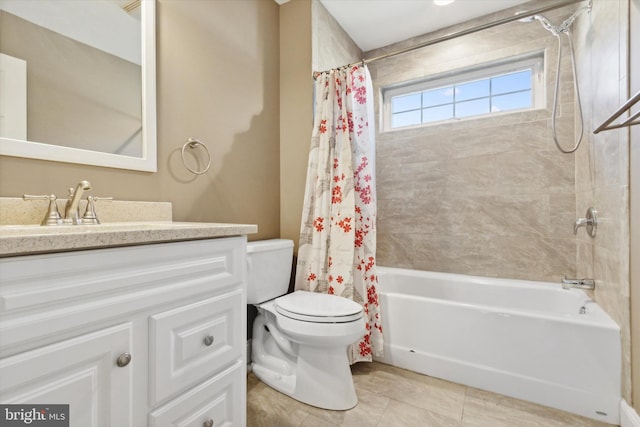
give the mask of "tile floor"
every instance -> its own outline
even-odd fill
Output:
[[[314,427],[344,426],[353,427],[366,426],[391,427],[603,427],[611,425],[557,410],[469,387],[422,375],[388,365],[375,363],[357,363],[352,368],[353,376],[359,399],[358,405],[349,411],[327,411],[301,403],[278,392],[259,381],[252,372],[248,375],[247,394],[247,426],[252,427],[291,427],[295,426]]]

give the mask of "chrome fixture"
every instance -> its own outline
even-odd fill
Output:
[[[578,288],[576,289],[595,290],[595,280],[590,278],[576,279],[569,279],[565,276],[562,280],[562,288],[565,289]]]
[[[573,230],[575,235],[577,235],[577,232],[580,227],[585,227],[587,232],[589,236],[593,238],[596,236],[597,222],[597,212],[594,207],[589,207],[586,213],[586,218],[579,218],[575,221]]]
[[[118,357],[116,361],[116,365],[119,367],[124,367],[128,365],[131,361],[132,360],[132,356],[130,353],[126,352],[124,353],[123,353]]]
[[[54,195],[27,195],[23,195],[23,200],[49,200],[49,204],[47,213],[41,223],[41,225],[57,225],[62,224],[62,218],[59,212],[56,200],[58,198]]]
[[[63,222],[66,224],[75,224],[73,225],[83,224],[79,214],[79,204],[81,199],[84,192],[91,189],[91,185],[89,181],[83,180],[78,183],[78,184],[74,191],[74,188],[69,188],[68,200],[65,206],[65,216]]]
[[[631,107],[640,101],[640,91],[639,91],[614,112],[611,116],[596,129],[592,133],[597,134],[602,131],[603,131],[636,125],[640,124],[640,110],[634,113],[624,121],[618,124],[610,124],[613,122],[624,113],[627,111],[631,112]]]
[[[580,307],[578,313],[581,315],[587,314],[589,304],[594,304],[594,301],[590,299],[586,299]]]
[[[181,155],[184,166],[191,172],[196,175],[201,175],[205,173],[210,169],[211,163],[211,155],[206,145],[199,140],[194,138],[188,138],[187,142],[183,146],[181,151]],[[200,145],[206,154],[207,158],[207,165],[199,170],[193,168],[188,165],[185,158],[185,150],[187,146],[191,149],[195,149]]]
[[[210,346],[212,345],[214,341],[214,337],[212,335],[208,335],[204,338],[203,342],[205,346]]]
[[[89,224],[101,224],[96,214],[95,203],[100,200],[113,200],[113,197],[104,197],[88,196],[86,209],[82,219],[79,214],[79,207],[84,191],[91,190],[91,182],[83,180],[78,183],[76,188],[69,188],[69,192],[68,199],[65,206],[65,214],[63,219],[61,216],[57,204],[57,197],[54,195],[23,195],[23,200],[49,200],[49,204],[47,213],[40,224],[48,226],[53,225],[70,224],[74,225]]]
[[[96,214],[95,207],[95,202],[102,200],[113,200],[113,197],[105,197],[87,196],[87,204],[86,209],[81,221],[82,224],[101,224]]]
[[[561,153],[568,154],[575,152],[579,147],[583,137],[584,124],[581,103],[575,59],[575,54],[570,29],[572,24],[579,15],[585,12],[589,13],[591,10],[591,0],[586,5],[582,6],[563,22],[560,25],[556,26],[544,16],[538,14],[520,19],[523,22],[529,22],[537,20],[541,23],[543,27],[554,35],[558,42],[558,52],[553,104],[551,120],[552,136],[557,148]],[[560,73],[562,56],[562,42],[561,37],[562,33],[566,35],[568,41],[573,77],[573,84],[577,107],[577,113],[579,120],[579,135],[573,147],[567,150],[562,147],[559,142],[556,127],[557,108],[559,100]]]

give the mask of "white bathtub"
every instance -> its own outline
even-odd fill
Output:
[[[614,424],[619,422],[621,351],[619,326],[581,290],[562,290],[561,284],[489,278],[382,267],[378,267],[379,284],[378,289],[383,319],[384,355],[379,361],[432,376],[556,408]]]

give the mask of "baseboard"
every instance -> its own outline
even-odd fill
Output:
[[[632,407],[623,399],[620,404],[620,423],[621,427],[640,427],[640,415],[636,412],[634,408]]]

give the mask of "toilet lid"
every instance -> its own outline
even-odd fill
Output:
[[[336,323],[351,322],[360,319],[364,313],[361,305],[351,300],[339,296],[303,291],[297,291],[275,299],[275,308],[277,312],[283,315],[294,319],[318,323]]]

